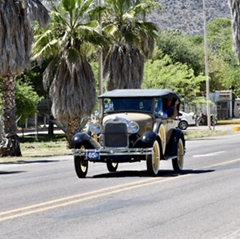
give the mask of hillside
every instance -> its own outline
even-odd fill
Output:
[[[203,0],[158,0],[162,6],[165,12],[154,13],[151,18],[153,22],[155,22],[161,30],[176,29],[180,30],[186,34],[195,35],[199,34],[203,34]],[[222,17],[225,18],[231,18],[231,15],[227,0],[205,0],[207,9],[206,16],[207,22],[209,22],[216,18]]]
[[[153,13],[150,20],[157,24],[157,25],[161,30],[176,29],[181,30],[183,33],[192,35],[203,34],[203,0],[154,0],[160,3],[164,10],[163,12],[157,13]],[[206,15],[207,22],[209,22],[216,18],[222,17],[225,18],[231,18],[230,10],[228,4],[228,0],[205,0],[207,10]],[[48,0],[41,0],[45,5]],[[55,0],[53,1],[59,1]]]

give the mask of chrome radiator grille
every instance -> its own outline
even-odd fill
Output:
[[[127,126],[124,122],[118,121],[114,121],[107,123],[104,128],[104,136],[103,134],[104,139],[104,143],[105,147],[127,147],[128,145],[128,139]]]

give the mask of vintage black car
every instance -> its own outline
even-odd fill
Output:
[[[179,122],[174,118],[168,117],[163,110],[163,99],[171,97],[175,101],[180,102],[179,95],[168,89],[123,89],[110,91],[99,96],[101,108],[98,122],[89,122],[86,132],[80,132],[75,134],[72,140],[74,147],[73,153],[75,169],[76,173],[79,178],[84,178],[87,174],[89,162],[100,163],[105,163],[109,172],[116,172],[119,163],[135,162],[146,161],[146,168],[150,175],[156,176],[159,171],[159,164],[160,160],[172,160],[172,166],[175,171],[181,171],[183,167],[184,156],[185,152],[185,141],[183,133],[177,126]]]

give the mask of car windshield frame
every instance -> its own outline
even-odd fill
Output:
[[[109,91],[99,96],[98,97],[100,101],[101,107],[100,112],[101,110],[101,117],[103,117],[103,115],[108,114],[119,112],[141,112],[151,114],[157,118],[168,118],[169,116],[164,113],[163,110],[163,102],[158,101],[161,99],[161,101],[166,98],[172,98],[173,100],[171,105],[173,105],[176,100],[178,100],[179,104],[177,106],[177,111],[179,111],[181,102],[180,98],[176,93],[169,89],[117,89],[115,90]],[[122,108],[124,109],[114,109],[114,108],[111,104],[112,100],[116,99],[120,99],[129,101],[129,99],[131,100],[138,99],[140,98],[148,98],[148,100],[153,102],[150,104],[148,109],[144,109],[144,107],[134,107],[126,106]],[[151,104],[151,108],[150,110],[150,106]]]
[[[107,98],[102,98],[103,104],[103,111],[104,113],[127,112],[142,112],[152,114],[153,110],[153,100],[155,100],[151,97],[123,97],[125,98],[120,97],[116,98],[117,97],[105,97]]]

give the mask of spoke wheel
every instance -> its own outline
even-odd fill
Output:
[[[84,157],[82,156],[74,156],[74,164],[76,173],[79,178],[83,178],[86,177],[88,169],[88,161],[84,160]]]
[[[182,139],[179,139],[178,144],[177,157],[173,159],[172,158],[172,163],[174,171],[178,171],[176,172],[182,171],[183,167],[184,159],[184,148]]]
[[[149,155],[147,158],[147,171],[148,171],[150,175],[156,176],[157,175],[159,170],[160,154],[160,149],[159,144],[157,140],[155,140],[152,148],[152,155]]]
[[[110,162],[105,163],[107,164],[107,168],[109,172],[116,172],[118,167],[118,163]]]

